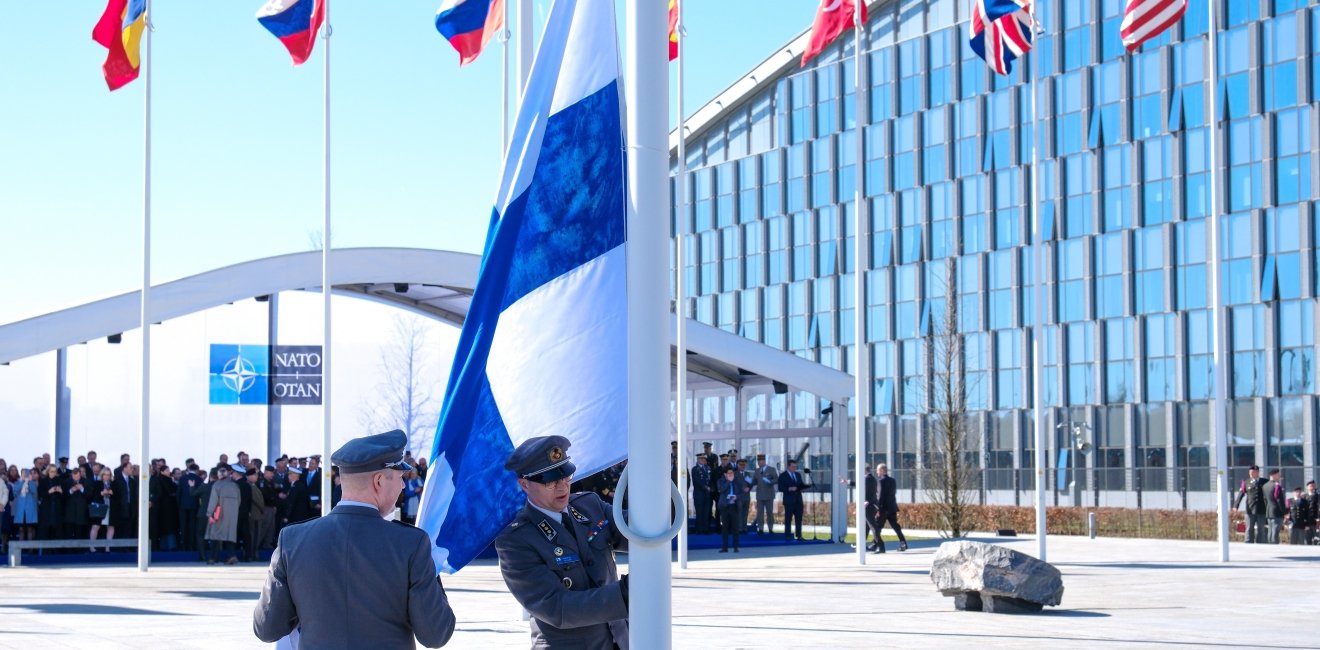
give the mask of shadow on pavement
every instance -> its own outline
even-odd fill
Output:
[[[173,594],[198,598],[203,598],[223,600],[257,600],[259,597],[259,592],[251,591],[168,591],[163,593]]]
[[[25,609],[44,614],[59,615],[63,614],[82,615],[131,615],[174,616],[180,615],[174,612],[105,605],[69,603],[38,603],[37,604],[7,605],[2,607],[9,609]]]

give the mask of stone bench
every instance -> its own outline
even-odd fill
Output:
[[[1030,556],[998,545],[969,541],[950,541],[940,545],[932,564],[930,577],[943,595],[954,597],[955,608],[959,610],[1005,613],[1039,612],[1043,606],[1058,606],[1061,602],[1063,587],[1060,572],[1054,566]]]
[[[109,540],[101,539],[95,540],[79,539],[10,541],[9,545],[9,566],[18,568],[21,564],[21,553],[25,550],[60,549],[82,549],[114,547],[126,547],[137,548],[138,540],[134,538],[123,538]]]

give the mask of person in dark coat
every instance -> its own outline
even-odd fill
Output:
[[[194,494],[196,488],[204,483],[199,467],[195,463],[189,465],[186,472],[181,476],[176,488],[176,496],[178,504],[178,519],[181,536],[180,545],[182,550],[189,551],[197,550],[197,530],[195,522],[198,505],[197,498]]]
[[[779,491],[783,493],[783,498],[785,533],[786,539],[793,539],[802,540],[802,529],[803,501],[801,491],[805,486],[802,475],[798,470],[796,460],[791,459],[787,461],[785,470],[779,474],[778,483]]]
[[[879,464],[877,468],[878,480],[878,498],[879,510],[877,518],[876,535],[879,553],[887,552],[881,533],[886,521],[895,532],[899,540],[898,551],[906,551],[908,547],[905,536],[897,520],[898,509],[896,497],[896,481],[888,475],[888,469],[886,464]]]
[[[247,468],[240,464],[233,464],[231,468],[230,479],[239,487],[240,501],[238,518],[237,536],[235,542],[238,557],[244,561],[250,561],[256,555],[253,549],[247,548],[251,531],[252,493],[254,488],[247,480]]]
[[[515,519],[500,532],[495,541],[502,576],[512,595],[531,615],[530,629],[533,648],[628,649],[628,577],[618,578],[613,549],[626,543],[607,506],[595,492],[570,493],[571,478],[576,469],[566,452],[571,443],[561,435],[536,437],[523,442],[511,454],[504,468],[514,472],[528,500]]]
[[[734,553],[739,551],[739,536],[743,526],[739,524],[740,503],[750,488],[732,467],[725,466],[723,476],[719,479],[716,495],[721,522],[721,548],[719,552],[724,553],[729,551],[728,541],[731,533]]]
[[[114,496],[111,514],[112,525],[115,527],[120,538],[137,538],[138,515],[137,511],[140,494],[140,489],[137,478],[137,467],[130,465],[120,469],[114,480]]]
[[[201,483],[193,489],[192,496],[198,502],[198,507],[195,513],[195,519],[192,523],[194,530],[194,538],[197,548],[199,561],[207,561],[207,544],[205,538],[205,534],[209,521],[210,514],[206,510],[214,483],[218,480],[218,473],[217,469],[210,469],[208,476],[208,482]]]
[[[54,465],[49,465],[38,481],[38,493],[39,505],[37,538],[42,540],[55,539],[61,539],[65,537],[63,530],[65,501],[67,496],[66,480],[59,475],[58,468]]]
[[[71,471],[66,484],[67,495],[65,499],[64,512],[64,525],[67,537],[71,539],[80,539],[86,537],[88,526],[88,506],[89,498],[93,493],[90,483],[84,479],[82,467],[76,467]]]
[[[1246,543],[1266,543],[1268,536],[1266,525],[1266,512],[1267,506],[1265,492],[1265,486],[1269,481],[1261,476],[1259,466],[1253,465],[1248,469],[1249,477],[1241,483],[1232,508],[1236,511],[1245,501],[1246,529]]]
[[[401,475],[412,468],[402,460],[408,437],[400,430],[351,440],[335,452],[331,460],[342,469],[344,500],[325,517],[286,527],[280,534],[258,604],[252,613],[255,637],[270,644],[298,630],[298,648],[347,648],[413,649],[415,639],[426,647],[440,647],[449,641],[457,623],[433,560],[429,535],[417,528],[383,518],[393,510],[402,486]],[[327,568],[349,567],[349,579]]]
[[[286,524],[292,524],[301,522],[312,518],[307,491],[307,485],[303,478],[302,470],[292,465],[289,469],[289,495],[287,501],[287,509]]]
[[[709,505],[712,501],[710,487],[710,475],[712,470],[707,464],[705,454],[696,454],[696,463],[691,470],[690,478],[692,484],[693,506],[695,513],[695,521],[693,533],[700,534],[708,534],[711,529],[711,514]]]

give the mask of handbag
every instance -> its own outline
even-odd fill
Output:
[[[108,511],[108,506],[103,502],[93,501],[88,503],[88,515],[90,519],[98,521],[104,519]]]

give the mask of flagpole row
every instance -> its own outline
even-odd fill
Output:
[[[1032,340],[1033,348],[1032,393],[1034,436],[1035,496],[1035,528],[1038,560],[1047,561],[1046,465],[1046,409],[1043,398],[1044,344],[1044,311],[1045,240],[1041,214],[1039,189],[1040,143],[1038,100],[1038,55],[1033,52],[1030,56],[1030,103],[1032,131],[1031,206],[1034,250],[1033,275],[1033,317]],[[1034,3],[1030,6],[1031,26],[1034,40],[1039,25]]]
[[[863,79],[863,38],[866,28],[862,13],[865,0],[855,0],[854,9],[854,80],[855,120],[854,259],[854,404],[856,461],[854,471],[856,550],[857,564],[865,566],[867,548],[866,478],[864,468],[867,456],[867,432],[870,413],[870,377],[865,312],[866,273],[869,266],[869,216],[865,200],[864,174],[866,106]],[[880,531],[876,530],[878,544]],[[835,418],[845,414],[836,413]]]
[[[142,283],[140,305],[140,318],[142,334],[141,367],[141,398],[139,451],[138,496],[138,520],[137,524],[138,552],[137,564],[140,572],[147,573],[151,547],[149,534],[150,504],[149,496],[150,408],[151,314],[150,307],[151,285],[151,139],[152,121],[151,108],[152,66],[150,12],[151,1],[147,0],[145,7],[146,24],[143,35],[143,52],[141,63],[144,70],[144,153],[143,211],[142,232],[143,243],[142,264]]]
[[[644,535],[659,534],[671,524],[668,491],[661,486],[672,485],[664,462],[670,390],[669,374],[667,258],[668,224],[667,140],[668,102],[666,5],[654,0],[628,0],[625,23],[627,48],[626,71],[628,209],[626,256],[627,330],[628,469],[635,488],[629,498],[631,527]],[[669,649],[672,641],[671,554],[668,546],[642,546],[630,550],[629,646],[635,650]]]
[[[332,31],[328,1],[324,10],[324,22],[326,27],[324,34],[325,45],[323,55],[323,177],[322,293],[323,311],[322,394],[323,437],[322,442],[322,460],[319,467],[321,488],[321,515],[328,515],[332,506],[332,484],[330,466],[332,448],[332,364],[332,318],[331,305],[332,281],[331,250],[332,246],[331,213],[331,39]]]
[[[687,402],[687,297],[686,286],[687,276],[685,247],[689,234],[689,224],[687,215],[686,184],[687,179],[684,92],[684,60],[685,56],[683,14],[684,0],[675,0],[677,48],[676,64],[677,68],[676,94],[677,120],[677,172],[675,176],[675,197],[677,204],[675,259],[675,303],[674,311],[676,327],[675,343],[676,371],[676,464],[679,488],[683,493],[683,500],[685,505],[689,475],[687,460],[689,408]],[[678,534],[678,560],[680,569],[688,569],[688,539],[687,516],[682,516]],[[706,507],[709,511],[710,504],[693,503],[694,508]]]
[[[1219,73],[1217,51],[1218,22],[1217,9],[1222,3],[1211,1],[1208,5],[1208,65],[1211,72],[1206,78],[1210,100],[1209,155],[1209,217],[1206,224],[1210,239],[1211,304],[1213,309],[1214,333],[1213,361],[1215,381],[1212,411],[1214,438],[1216,506],[1220,562],[1229,562],[1229,491],[1227,469],[1227,401],[1228,397],[1227,376],[1228,350],[1226,312],[1222,292],[1222,245],[1219,206],[1220,162],[1221,151],[1218,87]]]

